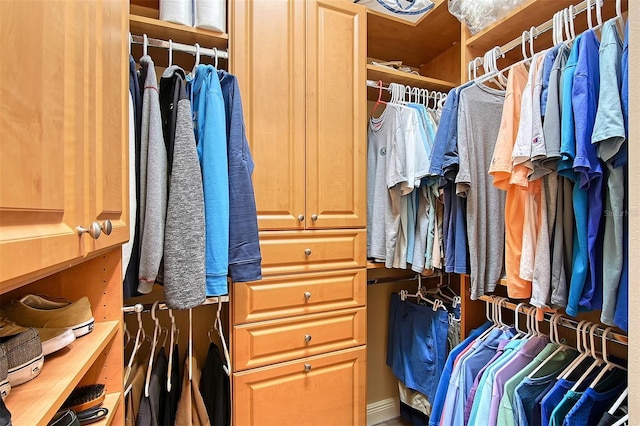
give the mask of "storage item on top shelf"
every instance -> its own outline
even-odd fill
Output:
[[[193,26],[193,9],[192,0],[159,0],[159,20],[166,21],[184,25]]]
[[[226,0],[193,0],[194,4],[194,27],[226,33]]]
[[[460,22],[464,23],[472,34],[476,34],[491,24],[500,19],[525,0],[448,0],[448,6],[449,12],[457,18]]]
[[[354,0],[354,2],[367,7],[369,9],[411,23],[419,22],[434,6],[433,2],[429,0]]]

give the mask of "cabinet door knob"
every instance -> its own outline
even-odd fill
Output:
[[[318,217],[318,215],[316,214],[312,214],[311,216],[311,220],[313,221],[317,221]]]
[[[297,216],[297,220],[300,222],[304,221],[305,218],[304,215],[301,214]]]
[[[90,226],[86,228],[79,225],[76,229],[78,236],[82,236],[84,233],[88,233],[93,239],[97,239],[100,237],[101,233],[101,228],[100,224],[96,221],[94,221]]]
[[[304,297],[307,302],[311,297],[311,292],[308,292],[308,291],[304,293]]]
[[[312,338],[311,335],[307,334],[304,337],[305,343],[309,343],[310,342]]]
[[[111,234],[112,230],[112,224],[110,220],[108,219],[106,219],[101,226],[101,229],[104,234],[109,235]]]
[[[312,366],[310,365],[312,364],[306,363],[305,362],[304,367],[305,372],[307,372],[311,371]]]
[[[304,252],[306,256],[310,256],[312,252],[311,253],[311,249],[308,248],[304,250]]]

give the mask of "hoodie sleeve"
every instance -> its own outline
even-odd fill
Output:
[[[140,218],[141,240],[139,278],[138,291],[142,293],[149,293],[152,289],[158,274],[163,254],[163,246],[167,199],[167,156],[162,131],[162,126],[157,81],[153,62],[149,56],[144,56],[140,61],[142,66],[146,68],[146,77],[144,85],[142,115],[141,166],[141,189]]]
[[[237,80],[232,74],[222,73],[222,88],[224,96],[227,118],[229,181],[230,218],[229,229],[229,274],[233,282],[242,282],[258,280],[262,279],[261,270],[261,255],[258,236],[257,214],[253,187],[251,177],[253,169],[253,162],[245,132],[241,99]]]

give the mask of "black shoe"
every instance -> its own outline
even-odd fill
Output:
[[[5,405],[3,400],[4,399],[0,398],[0,426],[11,426],[12,422],[11,421],[11,414]]]
[[[80,426],[80,423],[74,411],[68,410],[64,410],[66,411],[61,411],[57,413],[48,425],[49,426]]]

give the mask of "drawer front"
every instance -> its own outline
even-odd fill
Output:
[[[263,276],[269,276],[302,272],[308,272],[329,270],[362,268],[366,266],[366,230],[329,231],[318,230],[316,231],[266,231],[260,233],[260,244],[262,256],[262,268]]]
[[[323,353],[366,344],[366,308],[353,309],[321,314],[316,314],[283,320],[276,320],[234,327],[234,369],[238,371],[292,360]]]
[[[366,270],[348,270],[344,271],[317,273],[289,276],[269,277],[260,281],[234,284],[232,302],[234,306],[234,324],[240,324],[328,311],[340,309],[353,308],[366,305]]]
[[[235,426],[287,426],[366,425],[366,403],[365,399],[366,373],[366,348],[358,348],[336,352],[241,373],[234,373],[233,378],[233,418]]]

